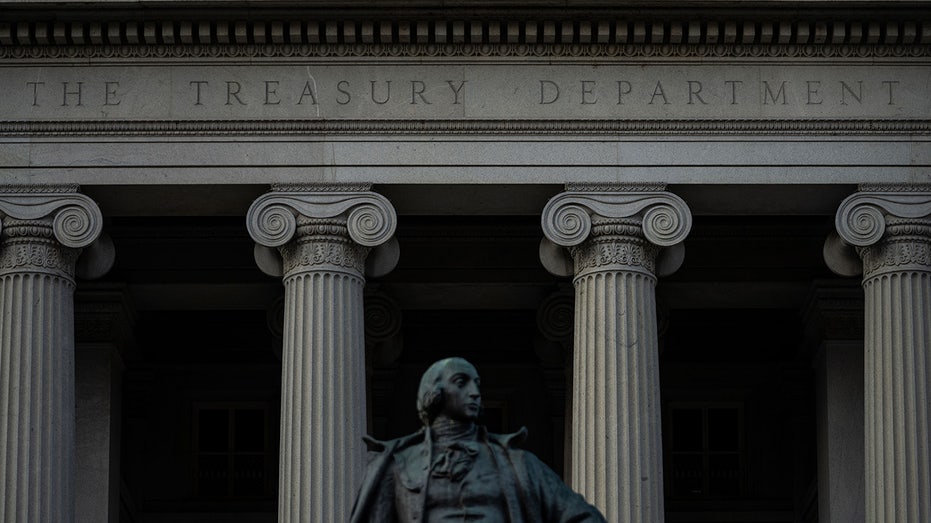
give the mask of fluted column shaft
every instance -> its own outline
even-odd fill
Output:
[[[866,521],[871,522],[931,522],[931,398],[931,270],[931,192],[901,191],[870,191],[868,186],[865,191],[851,196],[842,204],[837,217],[838,232],[847,243],[856,246],[863,263],[863,285],[865,296],[865,430]]]
[[[362,295],[364,280],[358,264],[364,259],[364,251],[350,243],[344,225],[333,223],[299,225],[296,241],[283,250],[286,267],[284,333],[282,352],[283,378],[281,443],[282,455],[279,484],[282,492],[279,509],[284,521],[343,521],[342,508],[350,507],[363,464],[362,436],[366,432],[365,359]],[[300,263],[312,260],[315,252],[323,254],[318,263]]]
[[[573,252],[579,272],[574,281],[576,292],[576,326],[573,383],[585,385],[585,390],[573,396],[573,477],[576,487],[595,502],[604,501],[605,516],[611,521],[663,521],[661,416],[655,302],[655,279],[652,268],[657,249],[632,235],[600,235],[596,225],[592,238]],[[607,261],[599,255],[602,250],[629,254],[628,261],[615,258],[599,267],[594,264]],[[631,224],[629,232],[635,234],[640,224]]]
[[[691,217],[683,201],[665,192],[591,193],[576,192],[559,194],[544,210],[544,231],[552,242],[568,247],[574,263],[575,307],[572,410],[571,486],[602,510],[608,521],[654,523],[664,521],[661,415],[655,292],[657,258],[661,247],[679,243],[689,231]]]
[[[91,243],[100,233],[101,217],[95,204],[85,197],[69,192],[75,188],[45,188],[36,193],[0,187],[0,357],[0,520],[21,523],[74,522],[75,411],[74,406],[74,306],[73,300],[75,263],[81,248]]]
[[[279,483],[279,522],[300,523],[346,521],[364,471],[364,449],[362,439],[366,432],[365,353],[363,294],[365,260],[370,247],[385,241],[393,233],[395,217],[389,203],[376,194],[273,192],[257,200],[250,211],[250,233],[261,245],[278,246],[282,257],[285,300],[282,359],[282,384]]]

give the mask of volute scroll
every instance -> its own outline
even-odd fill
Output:
[[[35,187],[8,187],[0,186],[0,217],[5,216],[21,220],[36,220],[46,218],[52,218],[54,236],[62,245],[72,248],[83,248],[93,243],[100,236],[103,226],[103,217],[98,205],[88,196],[75,192],[77,188],[72,186],[62,187],[47,186]]]
[[[247,214],[247,227],[253,240],[266,247],[280,247],[292,239],[297,229],[297,216],[319,219],[325,219],[346,216],[348,230],[351,239],[362,246],[375,247],[387,242],[393,237],[398,222],[395,210],[385,197],[373,192],[309,192],[269,192],[254,201]]]
[[[572,247],[585,241],[590,235],[593,215],[608,218],[626,218],[634,217],[642,219],[643,235],[653,244],[662,247],[668,247],[682,242],[690,231],[692,222],[691,213],[686,203],[676,195],[665,192],[564,192],[552,198],[542,211],[542,226],[544,234],[550,241],[563,247]]]
[[[838,234],[847,244],[857,247],[865,247],[877,243],[883,236],[886,230],[887,216],[909,219],[927,218],[931,216],[931,187],[926,191],[860,192],[847,197],[840,205],[835,218],[835,224]]]

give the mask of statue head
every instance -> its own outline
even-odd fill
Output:
[[[481,412],[480,379],[474,366],[463,358],[453,357],[434,362],[424,373],[421,379],[417,399],[417,408],[419,416],[423,423],[428,426],[441,414],[458,421],[475,421]]]

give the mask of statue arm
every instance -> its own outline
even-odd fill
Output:
[[[538,499],[540,504],[540,511],[544,521],[551,523],[605,523],[605,519],[598,509],[587,502],[583,496],[573,491],[570,487],[566,485],[558,475],[538,458],[530,453],[524,453],[525,466],[530,488]]]
[[[370,451],[370,458],[364,478],[353,506],[350,518],[350,523],[394,523],[398,521],[394,499],[394,474],[391,468],[393,446],[389,448],[382,448],[378,451]]]

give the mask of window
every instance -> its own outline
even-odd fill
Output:
[[[269,442],[268,413],[265,405],[238,405],[234,406],[200,405],[195,407],[195,491],[197,496],[203,498],[261,498],[271,495],[271,480],[277,459]]]
[[[667,461],[667,485],[672,496],[687,498],[702,498],[736,496],[741,495],[744,489],[745,466],[743,408],[736,404],[715,404],[673,403],[668,408]]]

